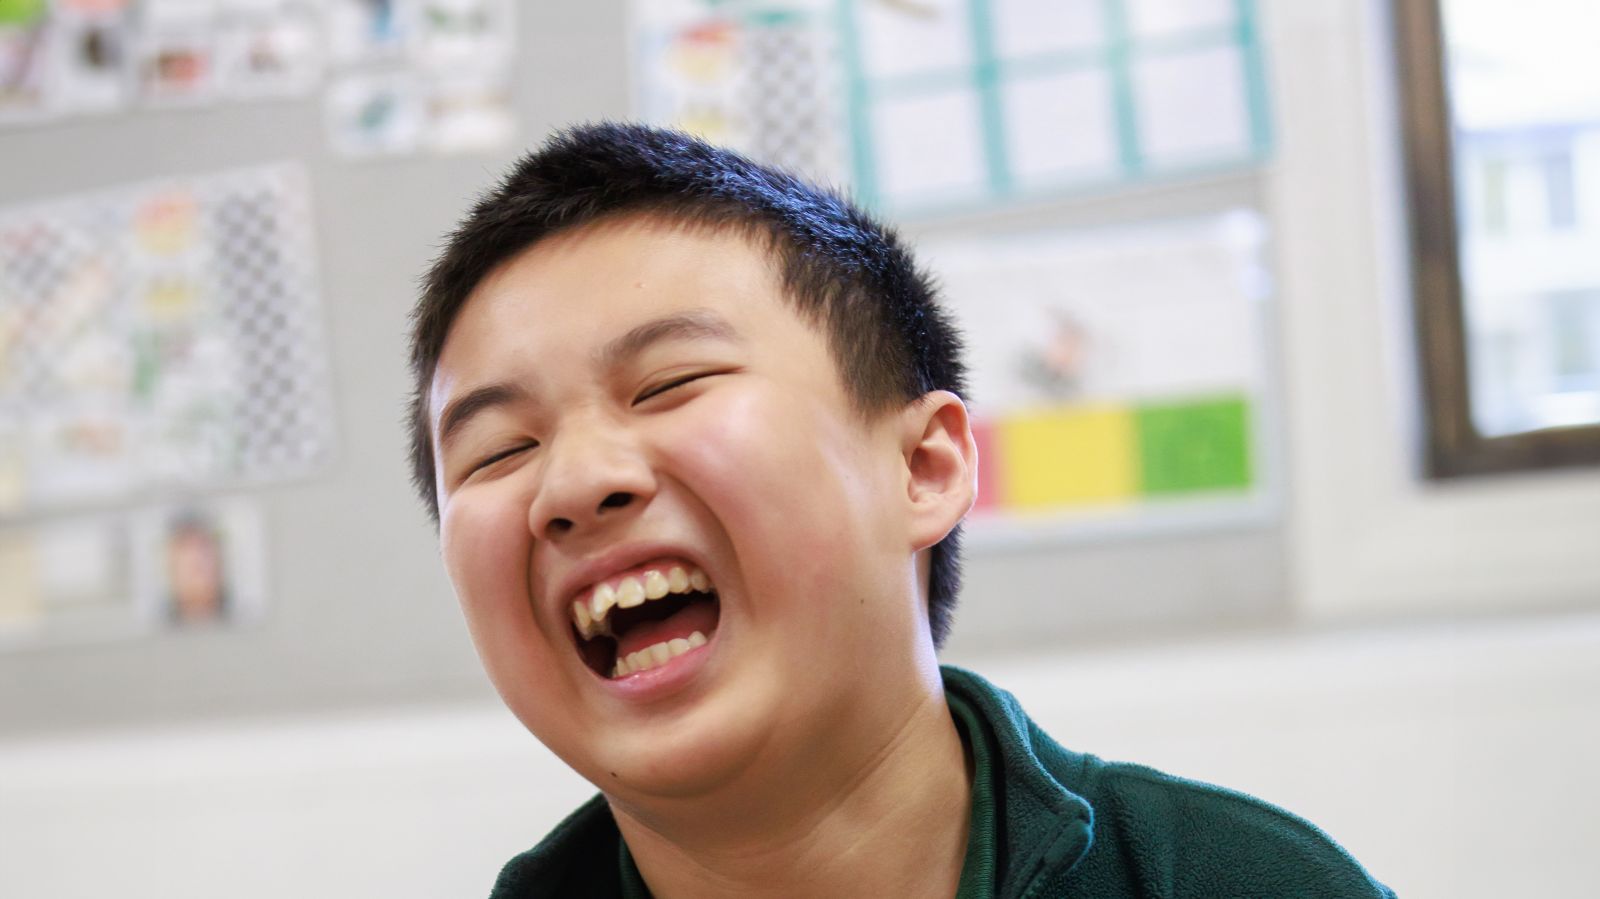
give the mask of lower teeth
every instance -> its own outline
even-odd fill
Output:
[[[707,637],[699,631],[694,631],[686,638],[677,638],[652,645],[622,658],[617,659],[611,677],[616,678],[661,666],[674,658],[709,642]]]

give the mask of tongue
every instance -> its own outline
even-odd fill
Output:
[[[697,631],[709,638],[716,627],[719,610],[715,601],[711,599],[698,599],[686,603],[683,608],[663,620],[642,622],[629,628],[617,641],[617,653],[620,658],[653,645],[676,638],[687,639],[691,633]]]

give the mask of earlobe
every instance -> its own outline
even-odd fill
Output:
[[[907,406],[903,415],[903,451],[907,477],[907,496],[912,550],[917,551],[937,543],[955,527],[970,510],[975,502],[978,457],[966,408],[960,397],[948,391],[932,391]]]

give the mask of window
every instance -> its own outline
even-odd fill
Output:
[[[1600,91],[1600,58],[1592,53],[1592,37],[1600,27],[1600,9],[1590,0],[1398,0],[1396,18],[1418,338],[1426,413],[1427,473],[1439,477],[1600,462],[1600,251]]]

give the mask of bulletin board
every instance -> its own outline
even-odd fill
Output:
[[[792,0],[788,2],[674,0],[635,3],[637,104],[645,119],[672,124],[826,182],[848,183],[859,200],[905,215],[984,208],[1016,199],[1252,166],[1270,149],[1270,129],[1255,0]]]
[[[1266,354],[1270,291],[1263,255],[1264,227],[1257,213],[1240,210],[1218,216],[1081,232],[1047,231],[926,243],[919,248],[967,339],[973,421],[980,459],[979,496],[970,531],[978,541],[1147,532],[1268,519],[1276,507],[1269,425],[1273,408]]]
[[[260,529],[247,501],[219,499],[228,492],[308,476],[329,463],[336,444],[323,324],[315,281],[307,178],[298,167],[278,165],[137,185],[0,210],[0,581],[10,594],[0,606],[0,633],[104,633],[159,619],[184,597],[199,597],[237,617],[259,605]],[[148,560],[169,558],[172,568],[149,567]]]
[[[508,145],[515,130],[509,103],[515,35],[514,0],[13,0],[0,0],[0,126],[45,125],[62,120],[144,109],[179,109],[321,96],[328,141],[337,154],[357,159],[410,154],[476,152]]]

